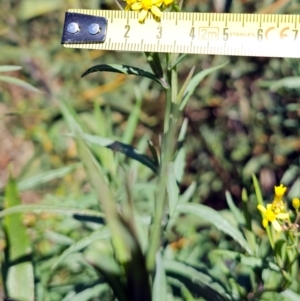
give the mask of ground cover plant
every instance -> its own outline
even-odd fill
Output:
[[[3,300],[121,300],[299,300],[299,256],[298,229],[300,188],[299,161],[299,65],[296,59],[225,57],[146,53],[123,53],[65,49],[59,44],[64,13],[69,7],[119,9],[115,2],[87,1],[53,1],[49,4],[28,0],[24,1],[3,1],[0,13],[0,85],[1,143],[0,147],[1,291]],[[245,1],[224,5],[232,12],[298,13],[300,6],[297,2]],[[134,1],[120,3],[124,8],[140,11],[140,23],[146,18],[146,13],[160,17],[162,10],[180,10],[182,2],[157,1],[150,7]],[[183,11],[211,11],[220,9],[216,3],[185,1]],[[137,72],[143,76],[128,75]]]

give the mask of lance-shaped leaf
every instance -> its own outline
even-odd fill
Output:
[[[48,182],[55,179],[61,178],[67,174],[71,172],[76,168],[82,165],[81,163],[76,163],[71,165],[45,172],[36,175],[27,179],[18,182],[18,189],[21,191],[28,190],[40,185]]]
[[[225,66],[228,62],[223,63],[223,64],[206,69],[205,69],[201,71],[192,78],[186,85],[185,93],[183,95],[182,100],[180,106],[180,110],[183,110],[187,104],[190,97],[193,93],[195,89],[198,85],[206,76],[215,71]]]
[[[156,255],[156,269],[155,276],[153,284],[153,300],[167,300],[167,282],[166,275],[161,254],[159,251]]]
[[[19,70],[23,67],[19,66],[7,65],[1,65],[0,68],[0,72],[7,72]]]
[[[91,73],[96,72],[104,72],[104,71],[124,74],[140,76],[148,78],[160,84],[165,88],[169,88],[168,87],[167,83],[153,74],[149,72],[143,70],[136,67],[120,64],[102,64],[91,67],[83,73],[81,77],[83,77]]]
[[[106,226],[104,226],[99,230],[94,232],[90,235],[73,244],[64,251],[53,264],[51,270],[55,269],[68,255],[78,252],[84,249],[91,244],[100,240],[109,238],[110,234]]]
[[[148,146],[150,151],[152,155],[153,160],[156,166],[159,166],[160,162],[159,164],[159,158],[155,148],[153,142],[149,140],[147,140]]]
[[[0,81],[15,85],[30,91],[38,93],[40,93],[42,92],[30,84],[20,79],[14,77],[8,76],[0,75]]]
[[[228,294],[225,288],[221,283],[214,279],[207,273],[202,272],[191,266],[183,262],[172,260],[164,260],[163,263],[167,274],[185,281],[197,295],[204,296],[205,300],[212,301],[223,301],[232,300]]]
[[[186,204],[178,204],[176,208],[177,212],[193,214],[212,224],[221,231],[232,237],[235,241],[239,243],[241,247],[242,247],[249,253],[247,254],[252,254],[252,251],[250,247],[240,231],[234,226],[230,223],[217,211],[207,206],[201,204],[191,203]]]
[[[150,168],[153,172],[157,174],[158,172],[158,166],[154,160],[153,160],[148,156],[139,152],[139,151],[130,145],[122,143],[118,141],[107,138],[101,137],[94,135],[86,134],[82,134],[82,138],[88,143],[99,145],[99,146],[108,148],[114,151],[120,152],[124,154],[128,157],[138,161],[142,164]]]
[[[34,301],[34,276],[32,264],[30,260],[31,252],[31,245],[23,223],[22,216],[20,213],[15,213],[4,218],[4,226],[6,235],[8,242],[8,255],[2,268],[6,283],[7,293],[9,297],[27,301]],[[5,204],[7,208],[12,208],[22,203],[18,194],[17,185],[14,179],[10,178],[6,187],[5,194]]]

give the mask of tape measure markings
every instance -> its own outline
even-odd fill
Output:
[[[273,57],[300,57],[300,38],[298,34],[300,23],[300,15],[229,14],[207,13],[163,13],[160,23],[151,18],[147,19],[144,24],[138,24],[138,12],[120,11],[86,10],[69,10],[71,12],[105,17],[108,21],[105,43],[64,44],[66,47],[92,49],[127,51],[147,51],[207,54],[264,56]]]

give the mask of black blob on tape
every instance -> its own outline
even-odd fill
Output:
[[[96,16],[76,13],[66,12],[64,25],[61,43],[63,44],[88,43],[102,43],[105,41],[107,29],[107,19],[103,17]],[[99,32],[95,34],[96,33],[90,34],[89,27],[93,24],[97,24],[99,27]],[[76,25],[78,25],[78,29],[76,32]]]

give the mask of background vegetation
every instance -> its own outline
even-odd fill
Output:
[[[49,205],[49,211],[26,213],[24,221],[27,227],[33,252],[33,263],[38,300],[113,300],[111,291],[101,284],[103,280],[83,259],[83,252],[73,252],[63,260],[59,256],[74,243],[100,229],[101,214],[96,222],[88,218],[84,219],[82,213],[68,216],[54,212],[58,206],[88,210],[98,210],[97,197],[89,185],[73,138],[64,134],[70,133],[64,118],[65,113],[58,104],[65,101],[77,120],[87,133],[118,139],[148,153],[147,139],[157,146],[163,127],[164,98],[160,86],[148,80],[119,74],[101,73],[81,78],[81,74],[91,66],[102,63],[127,63],[149,70],[144,54],[66,49],[60,43],[64,14],[69,8],[89,8],[118,9],[114,1],[89,0],[48,1],[30,0],[22,1],[2,0],[0,6],[0,65],[22,66],[22,70],[13,70],[6,74],[22,80],[33,85],[22,87],[19,82],[11,83],[0,77],[0,205],[4,206],[4,190],[11,173],[16,180],[22,203]],[[257,211],[251,174],[257,175],[265,201],[272,200],[274,186],[282,183],[288,187],[287,200],[300,195],[300,117],[299,89],[300,85],[300,65],[297,59],[224,57],[200,55],[188,55],[180,66],[179,74],[181,85],[193,65],[197,71],[229,61],[227,65],[208,76],[197,88],[184,114],[189,123],[181,157],[186,164],[182,174],[182,166],[178,167],[177,178],[180,182],[181,197],[219,210],[234,223],[234,217],[228,207],[225,191],[229,191],[236,206],[242,209],[242,189],[248,192],[248,205],[253,221],[255,234],[265,243],[266,235],[262,229],[260,215]],[[223,262],[207,254],[213,249],[240,250],[236,243],[205,221],[190,215],[181,215],[165,235],[164,248],[170,257],[193,264],[200,270],[205,268],[214,279],[219,275],[221,266],[223,278],[246,279],[242,287],[251,287],[250,272],[232,261]],[[133,200],[138,211],[146,214],[153,207],[154,175],[150,169],[109,150],[92,147],[118,194],[117,201],[125,193],[123,184],[130,178]],[[233,1],[229,12],[242,13],[300,13],[300,3],[296,1],[244,1]],[[173,280],[174,300],[211,300],[197,292],[192,296],[187,288]],[[184,11],[216,11],[220,2],[185,1]],[[98,242],[95,247],[105,259],[112,252],[105,243]],[[5,277],[5,257],[6,243],[5,234],[1,232],[0,248],[3,253],[2,273]],[[17,195],[12,179],[9,188]],[[101,231],[100,236],[105,238],[107,233]],[[292,288],[299,293],[299,285]],[[176,290],[183,292],[180,298]]]

